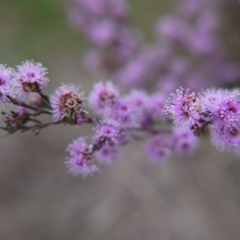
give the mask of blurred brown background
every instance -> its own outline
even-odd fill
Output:
[[[101,172],[87,179],[75,178],[70,175],[64,165],[66,145],[73,139],[88,133],[89,129],[82,128],[57,126],[43,130],[39,137],[35,137],[33,133],[18,134],[0,139],[1,152],[0,163],[0,240],[77,240],[81,239],[88,240],[98,239],[103,240],[113,239],[152,240],[240,240],[240,163],[239,158],[231,154],[221,153],[211,146],[207,139],[202,139],[199,149],[193,156],[185,157],[174,157],[165,164],[159,164],[149,163],[143,152],[143,141],[124,148],[124,158],[112,166],[100,166]],[[49,74],[51,82],[47,92],[51,93],[55,87],[63,82],[69,82],[80,84],[87,95],[93,82],[97,80],[89,77],[85,71],[80,68],[82,54],[86,45],[79,34],[75,33],[67,24],[65,10],[61,1],[53,0],[0,0],[0,62],[13,67],[26,59],[33,59],[40,62],[49,69]],[[134,13],[132,20],[135,26],[143,28],[146,33],[150,34],[152,24],[158,15],[168,11],[171,7],[168,1],[150,0],[146,1],[132,0]]]

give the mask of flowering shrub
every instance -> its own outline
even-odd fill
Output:
[[[79,85],[75,86],[68,83],[57,88],[51,96],[47,96],[44,91],[48,84],[47,69],[40,64],[33,61],[26,61],[14,69],[0,64],[0,100],[2,109],[4,105],[18,106],[9,113],[2,110],[4,125],[0,127],[10,135],[18,131],[24,132],[30,130],[38,135],[43,128],[58,124],[76,125],[80,127],[86,124],[92,124],[93,137],[80,137],[67,146],[68,157],[65,164],[73,175],[85,177],[98,171],[97,161],[101,163],[111,164],[121,158],[121,149],[127,144],[140,139],[146,139],[146,154],[149,159],[156,162],[162,162],[167,160],[171,154],[190,154],[196,149],[199,137],[204,134],[209,134],[214,145],[221,150],[239,152],[240,140],[240,89],[226,89],[209,87],[213,83],[217,86],[230,85],[239,77],[240,73],[237,63],[229,62],[222,43],[217,36],[218,28],[218,19],[216,10],[217,2],[206,0],[181,0],[174,15],[164,16],[157,23],[155,28],[156,42],[152,45],[140,46],[135,30],[128,26],[128,21],[130,14],[130,7],[125,0],[72,0],[69,9],[69,16],[74,27],[83,32],[95,48],[87,53],[84,60],[87,66],[95,71],[110,71],[113,81],[95,83],[88,96],[84,96]],[[43,114],[50,115],[52,120],[48,122],[42,122],[38,117]],[[119,85],[129,88],[128,94],[121,93]],[[151,85],[153,89],[146,89]]]
[[[9,113],[3,112],[5,126],[0,127],[10,135],[18,131],[24,132],[30,130],[38,134],[44,128],[56,124],[64,124],[77,125],[92,124],[94,133],[92,139],[80,137],[67,147],[68,156],[66,164],[72,174],[85,177],[98,170],[95,160],[104,163],[111,164],[121,156],[121,149],[124,145],[140,138],[147,138],[146,152],[149,159],[159,162],[164,161],[173,153],[180,154],[190,153],[196,148],[198,137],[209,129],[213,144],[222,150],[230,150],[237,151],[240,144],[240,89],[226,90],[211,88],[198,93],[192,92],[188,89],[179,88],[175,93],[170,94],[170,98],[165,93],[159,93],[159,100],[157,93],[150,95],[143,91],[132,90],[126,95],[122,95],[118,89],[112,82],[96,83],[88,97],[84,98],[78,87],[71,85],[63,85],[57,88],[50,97],[44,94],[44,88],[47,84],[46,69],[39,63],[26,61],[15,70],[0,64],[0,73],[1,87],[0,92],[2,104],[18,105],[18,109]],[[52,116],[53,121],[43,123],[38,116],[42,114],[47,114]],[[38,94],[38,101],[31,102],[31,94]],[[22,99],[28,95],[30,99],[28,104]],[[166,116],[173,120],[173,126]]]
[[[108,72],[113,80],[122,86],[138,88],[145,88],[151,85],[163,91],[171,92],[180,86],[187,87],[196,90],[212,86],[232,85],[240,76],[239,64],[230,59],[226,46],[220,37],[220,31],[219,10],[227,4],[231,5],[231,1],[217,0],[183,0],[173,1],[176,7],[174,12],[161,17],[156,21],[153,31],[156,40],[151,44],[144,42],[145,37],[139,38],[144,35],[130,26],[130,18],[131,10],[127,0],[68,0],[69,4],[68,13],[70,23],[75,29],[83,34],[90,44],[91,49],[87,51],[83,60],[86,67],[92,72]]]

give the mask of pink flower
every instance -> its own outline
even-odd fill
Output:
[[[17,111],[19,116],[24,116],[26,113],[26,109],[23,107],[18,107]]]
[[[115,142],[119,136],[120,134],[120,127],[114,123],[110,122],[102,122],[97,126],[95,130],[96,134],[95,138],[97,142],[101,142],[102,140]]]
[[[204,106],[207,111],[215,112],[218,107],[218,105],[222,99],[224,95],[228,94],[228,92],[229,91],[220,89],[214,88],[209,88],[205,90],[201,92],[200,91],[199,97],[201,104]]]
[[[171,148],[172,146],[172,140],[170,136],[166,134],[158,134],[158,135],[151,137],[148,141],[146,148],[147,154],[150,160],[157,162],[162,162],[166,161],[171,154],[172,150]]]
[[[24,99],[26,92],[35,92],[42,91],[47,85],[49,81],[50,80],[46,77],[47,71],[47,69],[43,67],[41,63],[36,63],[32,61],[25,61],[23,64],[17,67],[17,71],[15,75],[15,79],[19,96],[20,99]]]
[[[165,94],[169,94],[176,90],[179,86],[179,78],[175,75],[171,73],[172,74],[166,74],[161,76],[157,84],[157,89],[163,93]]]
[[[137,48],[138,42],[135,35],[136,35],[134,31],[133,30],[126,27],[122,27],[118,29],[118,30],[115,37],[115,40],[112,52],[113,60],[117,61],[117,62],[122,64],[126,62],[133,54]]]
[[[131,60],[123,69],[122,69],[117,73],[116,78],[118,82],[120,82],[123,86],[130,87],[142,87],[146,81],[149,74],[149,67],[147,64],[147,62],[140,58],[139,58]]]
[[[69,172],[76,176],[81,176],[84,178],[89,175],[91,175],[98,170],[97,166],[94,164],[93,159],[92,152],[93,154],[93,146],[89,144],[86,143],[85,139],[80,137],[72,143],[67,147],[67,151],[70,155],[71,156],[67,158],[66,164],[69,169]]]
[[[225,126],[224,125],[220,127],[216,126],[212,126],[210,127],[210,131],[211,135],[212,143],[221,150],[233,150],[240,147],[240,127],[238,126],[231,126],[233,127]]]
[[[115,33],[117,29],[116,23],[115,25],[114,22],[110,21],[97,21],[90,25],[87,30],[87,33],[92,42],[97,45],[103,47],[109,45],[113,40],[115,36]]]
[[[57,88],[52,96],[51,95],[50,102],[51,104],[53,117],[55,121],[58,121],[64,118],[68,118],[76,120],[80,117],[87,112],[84,110],[83,101],[83,93],[79,93],[79,86],[78,88],[73,85],[62,85],[61,87]]]
[[[2,106],[2,103],[9,103],[10,101],[8,98],[8,96],[14,97],[13,80],[12,81],[13,73],[14,73],[13,69],[9,68],[2,64],[0,64],[0,102]]]
[[[164,111],[164,107],[166,103],[166,98],[163,94],[159,93],[154,93],[156,94],[151,95],[149,99],[148,107],[148,111],[151,117],[155,120],[161,121],[165,121],[166,120],[166,116]]]
[[[240,103],[238,97],[234,96],[235,95],[230,93],[226,96],[223,96],[221,100],[218,105],[217,109],[216,110],[213,114],[214,114],[214,125],[223,126],[221,125],[228,126],[235,126],[240,124]]]
[[[119,144],[115,142],[111,141],[106,143],[105,143],[103,147],[99,150],[94,153],[96,154],[94,154],[97,160],[102,163],[111,164],[115,161],[119,159],[121,155],[120,148]]]
[[[95,112],[99,114],[103,114],[106,109],[107,108],[112,106],[115,105],[118,100],[119,94],[119,93],[118,89],[114,86],[112,82],[103,83],[101,82],[96,84],[95,84],[93,89],[89,96],[89,104],[90,106],[94,111]]]
[[[111,121],[115,122],[122,128],[132,128],[139,127],[141,122],[141,111],[138,109],[126,98],[127,99],[123,99],[117,103],[114,107],[110,108],[106,112],[104,116],[106,121],[110,120]]]
[[[188,30],[187,25],[185,21],[176,17],[171,16],[169,15],[170,16],[165,16],[161,17],[157,23],[155,30],[157,37],[162,38],[166,38],[167,40],[171,40],[175,42],[182,42],[186,40],[188,36]]]
[[[196,149],[198,141],[198,138],[194,136],[192,132],[188,129],[182,128],[181,129],[177,128],[176,128],[173,135],[173,151],[179,154],[186,154],[191,153]]]
[[[188,126],[190,127],[196,124],[201,117],[201,113],[203,112],[202,106],[199,101],[194,92],[190,94],[188,90],[184,90],[183,88],[178,88],[175,94],[171,94],[164,108],[165,112],[168,116],[169,118],[173,119],[174,123],[178,126]]]
[[[108,9],[111,16],[116,19],[121,21],[126,20],[129,16],[130,8],[127,1],[125,0],[108,0]]]
[[[140,126],[146,129],[147,128],[151,126],[152,122],[152,113],[150,107],[152,100],[150,96],[148,96],[146,92],[141,90],[132,90],[129,95],[125,97],[125,101],[131,106],[132,110],[132,116],[133,120],[135,117],[135,122],[136,126]]]
[[[189,61],[186,59],[182,57],[177,57],[173,58],[170,64],[169,70],[170,68],[170,72],[177,76],[184,76],[189,70]]]

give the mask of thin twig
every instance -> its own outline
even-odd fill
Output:
[[[9,96],[8,95],[8,99],[12,102],[11,103],[15,105],[24,107],[32,110],[38,112],[50,115],[52,114],[51,112],[46,110],[37,108],[27,104],[25,102],[21,101],[18,100]]]

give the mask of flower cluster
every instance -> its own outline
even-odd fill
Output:
[[[222,150],[236,150],[240,144],[240,92],[238,89],[228,90],[216,89],[212,88],[201,92],[198,95],[193,92],[189,94],[189,90],[184,91],[182,88],[176,91],[176,93],[171,95],[165,107],[165,111],[178,127],[186,127],[190,130],[192,130],[195,135],[200,135],[208,125],[213,144]]]
[[[240,77],[239,66],[229,60],[223,45],[218,36],[219,30],[219,22],[216,8],[220,6],[217,0],[180,0],[174,14],[163,16],[158,20],[154,29],[156,40],[152,45],[146,45],[141,49],[134,32],[128,25],[130,13],[130,7],[125,0],[70,0],[69,17],[73,26],[84,33],[87,38],[95,47],[85,55],[85,63],[89,69],[104,71],[108,70],[112,75],[113,81],[95,83],[89,94],[85,97],[80,88],[70,84],[62,84],[49,96],[44,93],[48,83],[47,70],[42,64],[27,60],[15,69],[0,64],[0,106],[7,104],[18,106],[9,113],[2,111],[4,125],[0,129],[10,134],[32,130],[37,136],[43,128],[59,124],[67,124],[82,127],[91,124],[93,129],[90,136],[80,137],[68,145],[66,165],[73,175],[85,177],[99,171],[98,164],[112,164],[120,159],[122,154],[122,148],[135,140],[145,143],[146,157],[153,162],[164,162],[174,154],[180,155],[190,154],[197,148],[199,137],[204,134],[210,134],[213,145],[217,146],[220,150],[232,151],[239,154],[240,138],[240,89],[233,89],[209,88],[199,91],[213,84],[218,87],[224,85],[233,86],[235,80]],[[38,117],[43,114],[48,114],[52,120],[48,122],[44,122]],[[128,90],[123,91],[120,87],[126,86]],[[116,80],[120,86],[116,86]]]
[[[85,54],[85,63],[88,68],[100,69],[103,67],[110,69],[114,69],[120,66],[132,55],[136,48],[136,37],[134,31],[126,25],[130,12],[130,6],[126,0],[69,0],[69,18],[73,27],[83,32],[86,37],[95,47]]]
[[[157,162],[163,162],[165,161],[174,153],[182,155],[183,154],[191,154],[197,147],[198,142],[198,138],[195,137],[189,129],[183,127],[181,128],[176,128],[172,130],[173,131],[167,133],[165,132],[158,134],[150,138],[149,139],[146,148],[146,150],[148,154],[150,160]]]
[[[78,176],[80,175],[84,177],[97,171],[98,171],[98,167],[94,164],[92,155],[93,151],[93,145],[87,143],[84,139],[80,137],[80,138],[76,140],[68,146],[67,150],[69,153],[70,157],[67,159],[66,164],[69,169],[69,170],[73,175]]]
[[[0,65],[0,99],[2,103],[10,102],[10,98],[16,96],[17,99],[21,101],[25,99],[26,94],[36,92],[41,93],[43,89],[47,86],[49,79],[46,77],[47,71],[40,63],[36,63],[32,61],[26,61],[22,65],[18,65],[16,70],[9,68],[4,65]]]
[[[82,127],[86,124],[91,124],[93,132],[92,137],[85,138],[81,137],[72,142],[67,148],[68,155],[66,165],[73,175],[85,177],[98,171],[97,162],[111,164],[120,159],[123,147],[135,140],[146,140],[146,153],[149,159],[156,162],[164,162],[173,154],[190,154],[197,148],[198,138],[208,127],[213,144],[222,150],[230,150],[237,152],[240,145],[240,89],[226,90],[212,88],[196,93],[192,92],[188,89],[180,88],[169,96],[159,91],[150,94],[142,90],[130,90],[127,94],[123,94],[116,85],[109,81],[96,83],[88,95],[84,98],[80,88],[73,85],[63,85],[57,88],[49,98],[43,91],[48,80],[45,74],[46,70],[41,64],[27,61],[17,68],[18,72],[0,64],[0,82],[1,104],[11,104],[19,107],[9,113],[2,112],[5,126],[0,127],[10,135],[18,131],[24,132],[30,130],[38,135],[42,129],[51,125],[62,124],[68,124]],[[30,99],[29,103],[25,102],[22,97],[23,93],[38,94],[41,99],[38,104]],[[45,123],[38,118],[42,114],[49,114],[53,120]],[[169,122],[168,117],[173,120],[174,125]]]
[[[163,89],[169,93],[180,86],[188,87],[197,91],[203,88],[209,87],[209,78],[214,86],[228,85],[232,85],[240,76],[239,66],[229,58],[223,42],[219,37],[220,33],[220,24],[218,11],[221,7],[221,1],[211,0],[181,0],[176,2],[176,8],[173,13],[160,17],[157,21],[154,28],[155,40],[152,44],[145,43],[141,48],[132,31],[127,25],[130,14],[129,7],[125,0],[72,0],[69,9],[69,15],[72,23],[79,30],[89,39],[93,47],[85,56],[85,66],[92,71],[97,71],[110,70],[113,80],[125,87],[133,87],[142,88],[150,85],[149,83],[162,90]]]

